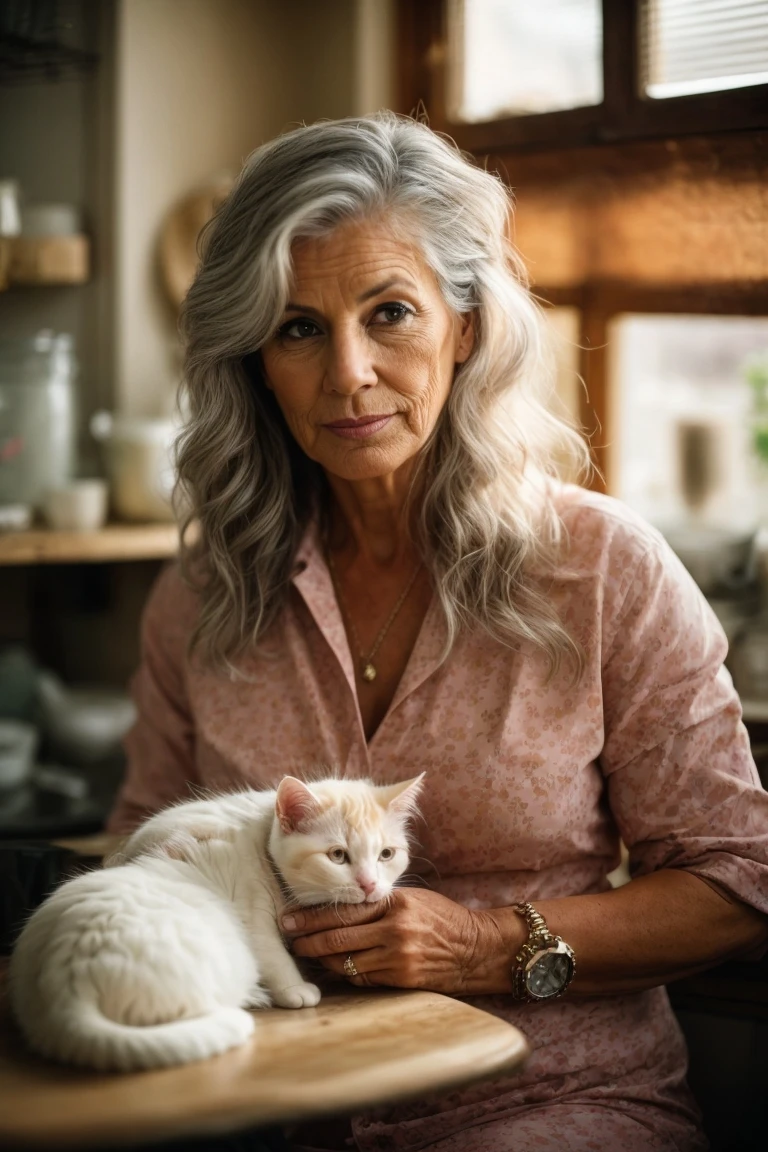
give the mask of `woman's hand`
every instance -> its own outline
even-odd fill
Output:
[[[356,986],[381,985],[404,988],[418,988],[459,995],[510,991],[510,969],[515,952],[524,941],[527,932],[522,921],[518,941],[507,940],[491,913],[470,910],[438,894],[425,889],[403,888],[394,890],[388,900],[372,904],[342,905],[332,908],[292,910],[283,919],[283,929],[296,956],[317,959],[329,970],[346,977]],[[349,976],[343,964],[350,955],[359,975]]]

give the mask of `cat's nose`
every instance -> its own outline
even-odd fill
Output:
[[[366,896],[370,895],[376,887],[376,881],[359,875],[356,879],[359,886],[363,891]]]

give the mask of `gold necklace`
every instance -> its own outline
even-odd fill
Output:
[[[385,623],[376,636],[374,643],[367,657],[363,651],[351,614],[341,591],[340,579],[329,547],[327,553],[329,568],[340,605],[347,620],[361,658],[360,671],[362,679],[369,683],[376,679],[377,673],[373,660],[389,630],[410,592],[421,569],[421,562],[418,563],[406,586],[400,595]]]

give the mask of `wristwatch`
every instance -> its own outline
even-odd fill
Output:
[[[514,998],[526,1002],[550,1001],[563,995],[573,979],[575,971],[575,955],[573,949],[559,937],[551,934],[544,919],[529,902],[512,905],[514,911],[525,919],[529,932],[527,941],[516,956],[512,976]]]

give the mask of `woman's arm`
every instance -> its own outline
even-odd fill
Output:
[[[552,933],[560,936],[574,948],[577,966],[572,995],[615,994],[640,990],[678,979],[730,958],[743,957],[768,944],[768,918],[688,871],[668,869],[637,879],[610,892],[536,902]],[[478,945],[479,956],[487,956],[489,978],[496,952],[496,979],[502,973],[505,950],[526,935],[525,924],[521,933],[519,916],[508,907],[487,912]],[[485,943],[496,938],[496,945]]]
[[[664,984],[732,957],[744,956],[768,943],[768,917],[722,893],[695,875],[681,870],[666,870],[636,880],[610,892],[535,902],[552,933],[561,936],[575,949],[577,973],[567,995],[620,994]],[[457,995],[511,993],[514,958],[527,938],[527,925],[511,907],[474,912],[426,889],[396,889],[388,903],[293,911],[294,926],[286,925],[296,956],[319,958],[327,969],[344,976],[344,961],[351,953],[360,975],[351,979],[358,986],[377,985],[429,989]]]

